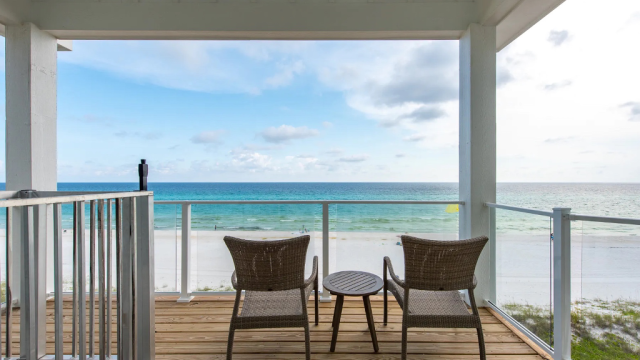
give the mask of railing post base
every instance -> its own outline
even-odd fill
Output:
[[[191,296],[187,295],[189,296],[180,296],[177,300],[178,303],[187,303],[191,302],[191,301],[194,297],[195,296]]]
[[[329,292],[328,291],[323,291],[320,297],[319,302],[324,303],[328,303],[332,302],[332,298]],[[325,292],[326,292],[326,296],[325,297]]]

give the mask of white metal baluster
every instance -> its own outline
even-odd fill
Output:
[[[2,317],[0,313],[0,359],[2,358],[1,354],[2,340]],[[9,225],[7,222],[6,227],[6,234],[5,238],[7,245],[10,240],[9,234],[8,233]],[[7,213],[6,219],[8,223],[9,218],[8,213],[9,215],[10,208],[6,208]],[[10,305],[7,301],[5,304],[7,311],[10,306]],[[1,277],[2,270],[0,266],[0,279]]]
[[[117,355],[120,359],[124,359],[123,342],[122,305],[122,293],[123,289],[122,268],[123,264],[122,252],[123,246],[122,239],[123,235],[122,226],[122,199],[117,197],[116,202],[116,283],[117,281],[116,290],[117,304],[116,308],[117,314],[117,322],[116,326],[117,332]]]
[[[106,326],[106,357],[111,357],[111,335],[112,313],[112,223],[112,201],[110,198],[107,202],[107,245],[106,264],[107,262],[106,270],[107,294],[106,292],[107,300],[106,317],[107,321]]]
[[[181,242],[181,289],[180,296],[176,302],[189,302],[194,298],[191,296],[190,285],[190,280],[191,266],[190,262],[191,252],[191,204],[182,204],[182,219]]]
[[[86,340],[86,305],[87,301],[86,296],[86,283],[85,246],[85,201],[77,201],[78,207],[77,213],[78,227],[78,246],[77,250],[78,254],[78,288],[79,298],[78,302],[79,330],[78,336],[79,342],[79,358],[85,360],[87,347]]]
[[[37,327],[36,294],[37,289],[36,282],[36,265],[35,246],[36,238],[35,229],[36,225],[34,217],[34,206],[23,206],[21,211],[22,241],[21,284],[20,308],[20,355],[21,359],[30,360],[38,360],[37,352],[38,348],[37,341]]]
[[[62,204],[53,204],[53,211],[54,239],[54,314],[55,352],[55,360],[63,360],[63,281],[62,266],[63,262],[62,255]]]
[[[95,332],[95,275],[95,262],[96,224],[96,200],[90,200],[90,217],[89,256],[89,300],[88,304],[89,308],[89,357],[93,358],[94,354]]]
[[[322,203],[322,225],[323,265],[323,282],[329,275],[329,203]],[[331,297],[328,291],[327,292],[326,289],[322,291],[320,302],[331,302]]]
[[[554,344],[554,360],[571,360],[571,342],[572,338],[571,327],[571,241],[570,218],[570,208],[553,208],[553,288]]]
[[[13,220],[14,208],[7,208],[6,243],[6,318],[5,344],[6,346],[5,353],[6,357],[9,358],[12,356],[12,314],[13,303],[11,286],[12,266],[12,256]]]
[[[72,276],[73,280],[72,307],[72,356],[74,359],[77,355],[77,336],[78,326],[77,328],[78,320],[77,313],[79,292],[78,291],[78,255],[77,251],[78,243],[78,223],[79,211],[77,202],[73,202],[73,255]]]
[[[105,337],[105,329],[106,325],[105,312],[105,238],[104,230],[105,232],[104,215],[104,200],[99,200],[97,205],[98,207],[97,211],[98,231],[98,266],[99,288],[98,292],[99,300],[99,321],[98,325],[99,329],[99,346],[98,351],[100,360],[106,360]]]

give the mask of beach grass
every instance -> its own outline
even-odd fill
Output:
[[[640,303],[626,300],[607,301],[596,299],[576,302],[572,304],[572,359],[579,360],[605,359],[620,360],[640,360]],[[543,340],[553,346],[553,319],[549,309],[541,306],[527,305],[510,303],[503,305],[503,310]]]

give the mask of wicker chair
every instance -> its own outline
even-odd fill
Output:
[[[403,310],[402,333],[402,360],[407,358],[407,328],[412,327],[445,328],[477,328],[480,353],[480,359],[486,360],[486,353],[482,328],[473,290],[477,283],[474,273],[477,261],[488,239],[484,237],[455,241],[434,241],[401,235],[405,262],[405,279],[401,280],[395,273],[389,258],[384,257],[384,325],[388,324],[387,291],[392,293]],[[468,291],[472,312],[470,314],[458,291],[464,289]],[[387,277],[388,272],[391,278]]]
[[[308,279],[304,279],[306,253],[310,240],[310,236],[306,235],[290,239],[273,241],[254,241],[225,236],[224,240],[233,258],[235,269],[231,279],[233,286],[236,290],[236,297],[230,325],[227,355],[227,359],[231,360],[235,329],[240,329],[304,327],[305,333],[306,360],[310,360],[310,345],[309,322],[307,310],[307,302],[313,289],[315,293],[315,324],[318,325],[318,257],[314,256],[312,274]],[[245,293],[242,309],[238,314],[241,296],[243,289]]]

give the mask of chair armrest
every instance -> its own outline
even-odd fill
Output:
[[[234,289],[237,289],[237,280],[236,271],[234,270],[231,277],[231,282]]]
[[[389,257],[385,256],[384,259],[384,263],[389,272],[390,275],[392,280],[401,287],[405,288],[405,283],[396,275],[393,269],[391,261]]]
[[[305,287],[305,288],[311,284],[317,279],[318,275],[318,256],[314,256],[313,261],[312,269],[312,273],[309,278],[305,281],[303,287]]]

